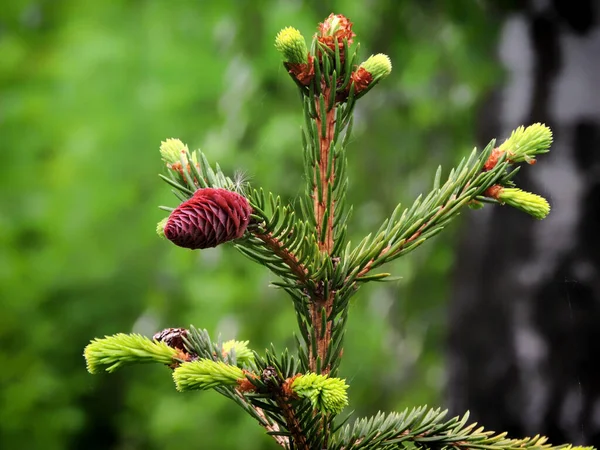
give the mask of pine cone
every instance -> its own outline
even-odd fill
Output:
[[[190,249],[202,249],[216,246],[222,243],[239,238],[243,235],[248,225],[252,209],[245,197],[229,190],[220,188],[204,188],[196,191],[192,198],[178,206],[171,214],[164,229],[165,236],[176,245]]]
[[[153,339],[159,342],[165,342],[168,346],[182,350],[185,350],[184,338],[187,338],[188,333],[186,329],[182,328],[168,328],[154,334]]]

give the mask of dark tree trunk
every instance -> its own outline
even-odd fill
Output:
[[[527,167],[519,175],[517,186],[545,195],[553,206],[550,216],[540,223],[508,207],[486,207],[482,213],[469,214],[466,232],[460,247],[450,317],[448,398],[452,411],[458,413],[470,410],[474,419],[487,428],[508,432],[513,436],[546,434],[553,443],[572,442],[600,446],[600,262],[600,28],[598,21],[600,1],[530,1],[525,9],[507,15],[499,47],[499,55],[508,75],[505,87],[498,93],[484,117],[494,117],[481,126],[482,143],[494,136],[504,136],[516,126],[540,121],[552,126],[555,138],[552,152],[541,157],[536,167]]]

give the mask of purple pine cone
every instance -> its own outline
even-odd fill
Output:
[[[216,246],[222,243],[239,238],[243,235],[248,225],[252,209],[247,199],[240,194],[221,188],[204,188],[196,191],[192,198],[179,205],[171,214],[164,229],[165,236],[176,245],[190,249],[202,249]]]

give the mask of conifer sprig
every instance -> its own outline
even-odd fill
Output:
[[[503,450],[544,449],[571,449],[569,445],[553,446],[547,442],[547,438],[539,435],[530,438],[516,439],[507,438],[506,433],[497,434],[492,431],[487,431],[473,423],[467,425],[469,417],[468,413],[462,417],[457,417],[444,421],[447,412],[440,409],[429,409],[424,406],[397,413],[385,414],[381,412],[372,417],[357,420],[352,426],[347,425],[334,436],[332,444],[329,448],[333,450],[384,449],[405,449],[407,444],[412,444],[419,448],[448,448],[464,450],[470,449]]]
[[[461,208],[505,177],[509,164],[503,156],[492,170],[485,172],[481,170],[494,148],[494,140],[481,152],[473,151],[469,157],[462,160],[455,169],[452,169],[445,183],[441,186],[441,166],[437,171],[431,192],[424,198],[418,197],[411,207],[403,210],[399,204],[390,217],[386,219],[375,234],[367,236],[352,250],[344,256],[349,259],[347,265],[352,268],[345,283],[359,282],[364,281],[368,272],[413,250],[438,233],[459,213]]]

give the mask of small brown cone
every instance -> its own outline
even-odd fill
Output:
[[[190,249],[202,249],[216,246],[222,243],[239,238],[243,235],[248,225],[252,209],[246,198],[239,194],[222,188],[204,188],[195,192],[192,198],[178,206],[171,214],[164,229],[165,237],[178,246]]]
[[[168,328],[154,334],[153,339],[157,341],[166,343],[169,347],[176,348],[181,350],[185,350],[184,340],[187,336],[188,333],[186,329],[182,328]]]

